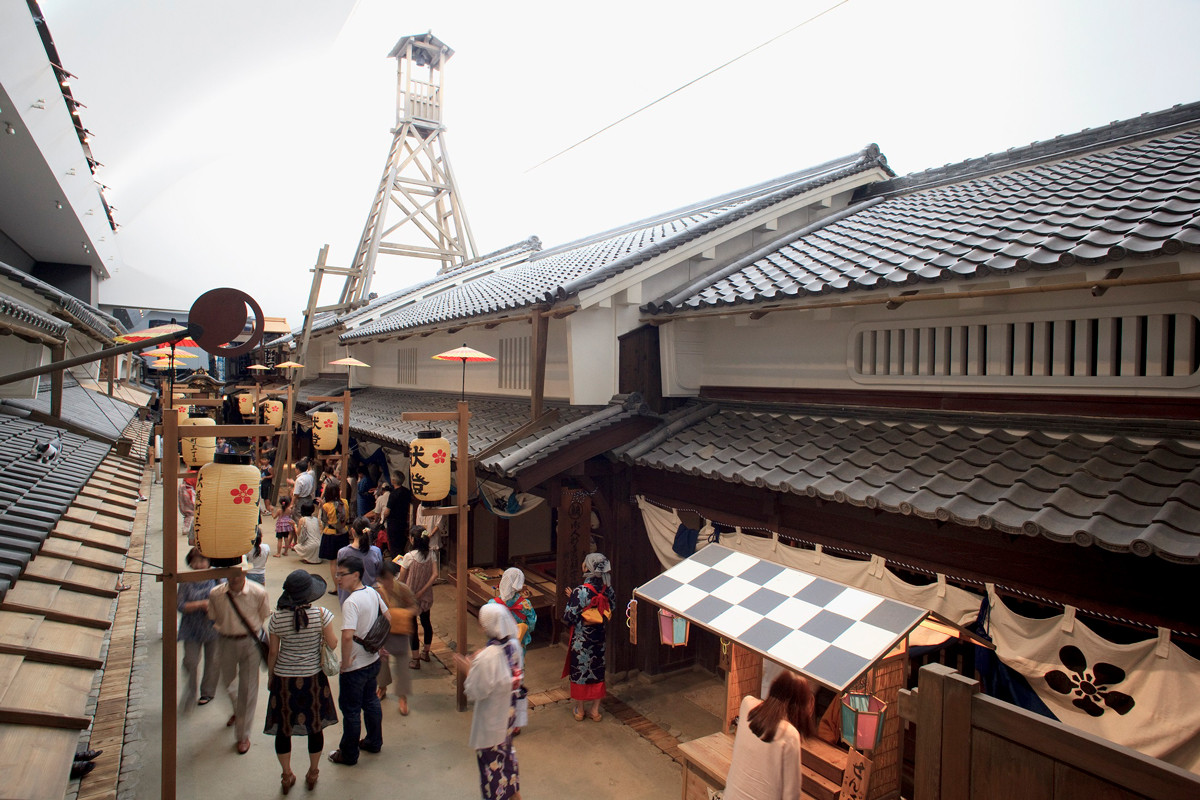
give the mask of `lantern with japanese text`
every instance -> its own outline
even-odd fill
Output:
[[[236,397],[238,404],[239,413],[244,417],[250,417],[254,412],[254,397],[248,393],[238,393]]]
[[[281,425],[283,417],[283,405],[281,401],[275,400],[269,400],[262,404],[264,409],[263,414],[265,423],[277,428]]]
[[[338,442],[338,420],[336,412],[313,412],[313,425],[312,429],[314,446],[317,450],[328,451],[336,449]]]
[[[450,443],[436,430],[419,431],[417,439],[410,441],[410,483],[413,496],[417,501],[436,502],[445,499],[450,493],[451,479]]]
[[[231,453],[216,453],[211,463],[202,466],[196,482],[196,546],[215,567],[232,567],[241,562],[242,556],[254,546],[254,537],[258,530],[258,489],[260,477],[258,469],[250,465],[250,456]]]
[[[179,421],[180,431],[180,444],[183,460],[189,467],[199,467],[212,461],[215,453],[215,437],[209,436],[186,436],[184,432],[198,427],[215,426],[215,421],[209,417],[200,415],[186,418]]]

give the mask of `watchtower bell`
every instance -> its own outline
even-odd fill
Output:
[[[436,128],[441,126],[442,96],[445,63],[452,57],[454,51],[430,33],[417,36],[404,36],[393,48],[388,57],[397,58],[398,81],[397,88],[397,127],[406,122],[425,128]]]

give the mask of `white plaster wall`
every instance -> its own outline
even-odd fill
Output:
[[[900,326],[934,318],[941,324],[971,324],[987,318],[999,322],[1042,313],[1049,317],[1069,311],[1119,315],[1186,310],[1200,313],[1200,281],[1186,283],[1111,289],[1097,298],[1085,289],[993,298],[908,303],[893,311],[877,305],[845,309],[776,312],[754,321],[748,315],[669,322],[660,329],[663,364],[663,390],[673,396],[695,395],[705,385],[813,389],[911,389],[989,391],[1001,384],[1008,390],[1061,393],[1065,390],[1134,394],[1151,390],[1157,393],[1197,393],[1200,385],[1194,378],[1174,378],[1132,386],[1118,378],[1059,379],[1055,378],[934,377],[899,380],[854,378],[850,366],[851,346],[856,328],[873,324]],[[959,282],[943,284],[945,292],[984,288],[984,283]],[[1078,272],[1055,280],[1095,279],[1099,276]],[[1124,275],[1137,274],[1130,268]]]
[[[8,374],[38,367],[49,362],[49,349],[38,343],[31,343],[14,336],[6,336],[0,349],[0,374]],[[0,387],[0,397],[31,399],[36,397],[40,379],[35,377],[24,381],[6,384]]]

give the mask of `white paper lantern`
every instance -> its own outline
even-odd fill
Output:
[[[253,396],[248,393],[239,393],[236,397],[240,414],[244,417],[248,417],[252,415],[254,410]]]
[[[267,424],[277,428],[281,425],[283,418],[283,402],[275,400],[268,400],[263,404],[264,408],[264,419]]]
[[[337,415],[333,412],[314,412],[313,417],[313,436],[314,446],[317,450],[328,451],[336,449],[338,442],[339,429]]]
[[[250,464],[249,455],[217,453],[213,461],[199,468],[196,490],[196,511],[194,527],[197,547],[214,566],[233,566],[239,563],[243,555],[250,550],[257,532],[260,476],[258,469]]]
[[[185,463],[191,467],[199,467],[212,461],[216,448],[215,437],[209,436],[187,436],[182,434],[192,428],[210,426],[215,426],[215,422],[212,418],[205,416],[183,418],[179,423],[181,436],[180,440],[181,452]]]
[[[451,480],[451,462],[449,442],[436,429],[418,432],[418,438],[410,441],[410,478],[411,488],[414,498],[419,501],[441,501],[449,495]]]

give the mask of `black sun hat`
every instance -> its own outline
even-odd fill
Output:
[[[326,581],[320,576],[301,569],[297,569],[289,574],[283,584],[283,592],[278,603],[278,607],[296,607],[310,604],[323,596],[326,591]]]

